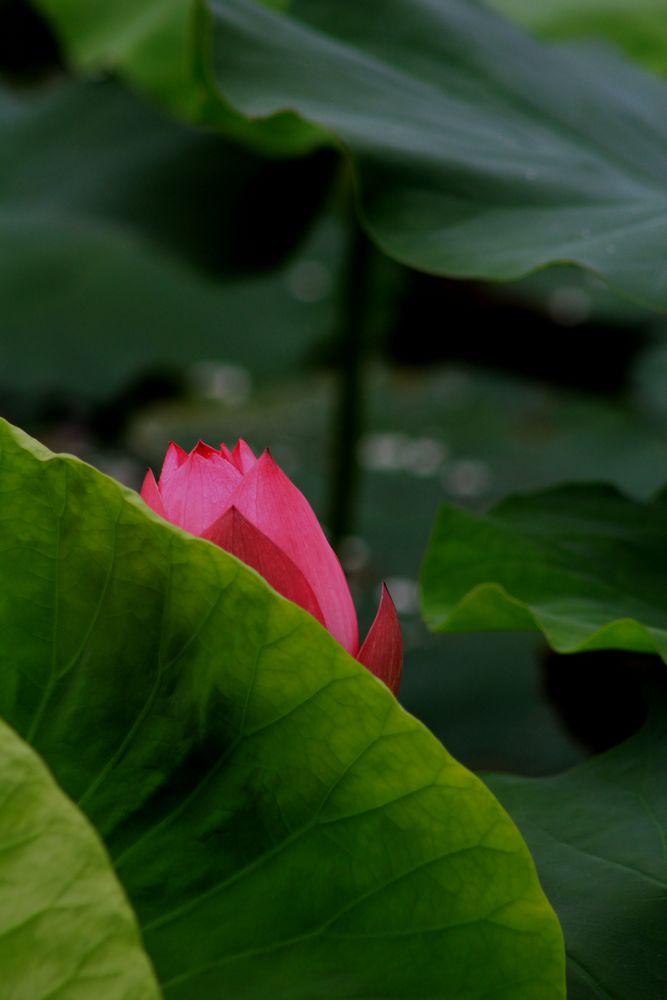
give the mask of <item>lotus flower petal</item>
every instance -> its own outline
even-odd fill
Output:
[[[323,613],[325,626],[352,655],[356,655],[359,647],[357,618],[350,591],[341,566],[306,498],[281,470],[266,450],[244,477],[230,499],[230,504],[236,506],[243,516],[260,530],[292,560],[308,581]]]
[[[173,442],[170,442],[163,464],[158,484],[161,489],[167,486],[173,474],[188,458],[188,453],[178,445]]]
[[[153,472],[149,469],[145,477],[141,490],[141,495],[144,500],[156,513],[165,518],[167,517],[164,505]]]
[[[163,508],[163,516],[191,533],[199,535],[222,515],[229,506],[229,499],[242,479],[241,473],[217,451],[200,443],[189,455],[173,444],[167,453],[158,485]],[[148,497],[144,496],[145,501],[153,506]]]
[[[358,655],[357,659],[390,688],[394,694],[398,694],[402,673],[403,651],[400,623],[393,601],[385,584],[383,584],[380,604],[376,616]]]
[[[249,446],[243,439],[239,439],[232,454],[232,459],[239,471],[245,474],[253,468],[257,461],[255,454]]]
[[[221,449],[217,450],[200,439],[191,453],[190,457],[197,455],[206,459],[218,460],[225,457],[222,454]]]
[[[203,537],[215,543],[238,558],[261,574],[280,594],[298,604],[324,624],[323,615],[312,588],[303,574],[286,554],[264,534],[250,523],[236,508],[232,507],[208,529],[203,533]]]

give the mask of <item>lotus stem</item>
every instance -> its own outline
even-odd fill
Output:
[[[349,241],[343,268],[337,336],[336,367],[336,395],[333,422],[328,521],[332,546],[337,549],[343,539],[354,530],[360,474],[358,454],[364,419],[364,361],[366,348],[368,288],[372,262],[372,246],[356,218],[352,215]]]

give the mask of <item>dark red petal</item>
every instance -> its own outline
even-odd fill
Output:
[[[275,463],[267,451],[261,457],[243,478],[230,500],[230,506],[236,506],[247,520],[256,527],[281,549],[299,569],[310,585],[324,616],[324,625],[353,656],[358,652],[358,628],[356,614],[347,582],[339,562],[306,498]]]
[[[236,508],[232,507],[202,535],[234,555],[262,575],[274,589],[306,610],[324,624],[322,612],[313,591],[305,577],[288,556],[265,535],[248,521]]]
[[[220,459],[220,451],[207,444],[200,439],[195,447],[190,454],[193,455],[198,455],[203,458],[209,458]]]
[[[403,659],[403,645],[400,624],[394,603],[385,584],[383,583],[380,604],[375,619],[359,652],[357,659],[382,681],[397,695],[401,682]]]
[[[232,454],[232,459],[239,470],[243,475],[248,472],[253,468],[257,461],[255,454],[249,446],[243,439],[239,439]]]
[[[164,506],[153,472],[149,469],[144,479],[140,494],[145,503],[161,516],[166,518],[166,514]]]

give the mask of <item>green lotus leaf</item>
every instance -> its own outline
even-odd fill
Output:
[[[45,91],[16,94],[0,88],[0,241],[12,251],[4,255],[0,272],[0,384],[17,392],[59,389],[100,396],[120,391],[132,378],[159,365],[181,369],[194,362],[216,360],[251,367],[254,376],[290,372],[317,335],[327,334],[332,322],[331,299],[303,302],[291,293],[289,253],[301,237],[327,180],[309,160],[276,162],[250,153],[222,138],[185,127],[113,81],[56,84]],[[317,230],[301,251],[307,258],[324,259],[323,270],[333,284],[338,259],[336,238],[331,253]],[[270,183],[276,197],[266,195]]]
[[[539,886],[530,856],[514,825],[481,782],[450,757],[429,731],[404,711],[386,687],[346,653],[312,617],[274,592],[259,576],[223,551],[160,520],[133,494],[75,459],[55,456],[5,423],[0,436],[0,527],[1,631],[6,648],[0,711],[29,740],[101,833],[138,916],[144,940],[166,996],[186,1000],[227,995],[248,998],[476,998],[555,1000],[563,997],[563,950],[559,926]]]
[[[645,503],[626,498],[611,486],[578,484],[508,498],[486,514],[473,513],[448,504],[440,508],[422,572],[423,611],[427,622],[434,631],[540,630],[556,651],[567,652],[609,648],[656,653],[667,659],[667,608],[656,598],[667,585],[667,503],[664,497]]]
[[[0,720],[0,976],[2,996],[10,1000],[85,1000],[94,996],[98,1000],[156,1000],[161,994],[142,946],[136,919],[115,876],[103,845],[82,814],[59,789],[39,756]]]
[[[607,996],[651,1000],[662,995],[667,977],[667,957],[664,950],[665,916],[667,805],[664,776],[667,765],[666,710],[664,694],[651,693],[652,712],[644,729],[625,743],[556,777],[537,780],[495,775],[488,782],[519,825],[535,856],[541,880],[563,923],[568,959],[568,997],[572,1000],[598,1000]]]
[[[311,144],[328,140],[348,149],[358,173],[360,211],[371,235],[385,252],[408,265],[434,273],[508,280],[552,263],[571,263],[590,269],[636,300],[656,308],[667,309],[667,275],[654,262],[663,258],[667,231],[667,198],[664,181],[667,165],[667,86],[609,52],[552,47],[541,43],[482,5],[464,0],[295,0],[283,11],[249,0],[202,0],[188,25],[187,50],[209,87],[246,120],[247,140],[296,117],[316,128]],[[75,42],[75,57],[86,66],[111,63],[135,81],[138,64],[159,92],[165,91],[151,59],[136,44],[155,45],[158,34],[148,17],[107,15],[88,33],[82,29],[104,5],[86,0],[38,0],[60,31]],[[185,46],[183,25],[176,32],[179,51]],[[294,149],[290,133],[284,149]]]

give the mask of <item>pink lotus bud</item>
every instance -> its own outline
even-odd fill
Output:
[[[217,450],[201,442],[188,454],[176,444],[170,444],[158,483],[149,469],[140,492],[145,502],[157,513],[169,521],[224,548],[260,573],[277,591],[312,614],[353,655],[397,694],[402,673],[402,638],[397,613],[387,589],[384,585],[377,615],[360,650],[357,619],[350,591],[340,564],[306,498],[275,463],[267,450],[258,459],[242,439],[231,452],[224,444]]]

